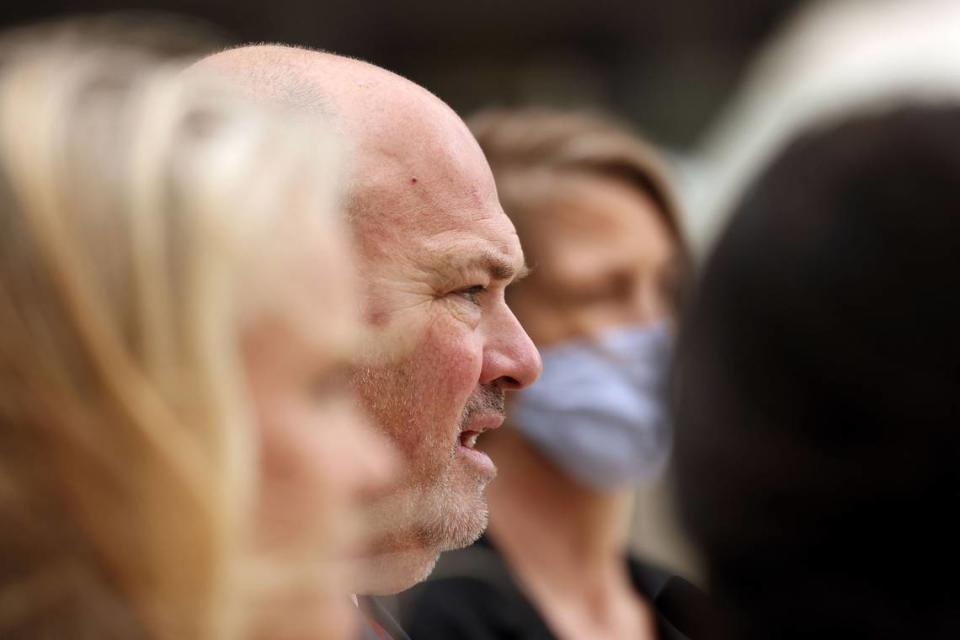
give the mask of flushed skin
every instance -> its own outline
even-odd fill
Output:
[[[486,526],[486,502],[482,490],[497,472],[487,456],[473,449],[476,435],[501,425],[504,393],[533,383],[542,368],[538,353],[504,300],[505,288],[525,271],[524,258],[515,230],[499,204],[493,178],[482,153],[466,126],[446,105],[421,87],[372,65],[324,53],[274,46],[258,46],[223,52],[198,64],[227,76],[254,95],[315,115],[332,115],[345,140],[351,161],[346,196],[365,296],[364,311],[368,332],[353,377],[353,386],[376,425],[389,436],[402,462],[402,479],[388,494],[369,501],[373,541],[360,554],[360,569],[354,591],[371,594],[399,592],[427,575],[441,551],[470,544]]]

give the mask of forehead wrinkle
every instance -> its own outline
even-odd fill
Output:
[[[430,269],[442,275],[455,271],[459,273],[479,270],[488,274],[492,280],[508,282],[512,282],[527,275],[528,270],[523,260],[522,253],[517,264],[506,256],[492,249],[480,246],[474,243],[470,243],[457,247],[451,247],[431,253],[436,257]]]

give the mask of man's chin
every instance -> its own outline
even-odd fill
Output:
[[[448,524],[440,534],[434,533],[433,538],[441,552],[464,548],[476,542],[487,528],[488,518],[487,510],[485,506],[473,514],[457,514],[461,517]]]
[[[356,594],[377,596],[395,594],[410,588],[426,579],[434,569],[440,554],[440,550],[416,547],[403,550],[390,551],[357,561],[357,570],[355,576],[355,586],[352,590]]]
[[[451,493],[444,496],[442,505],[435,517],[424,522],[421,531],[421,544],[444,551],[459,549],[470,545],[480,537],[487,526],[488,512],[486,500],[482,488],[474,488],[469,491]]]
[[[419,532],[416,543],[398,545],[396,540],[381,551],[370,556],[357,559],[357,586],[353,591],[365,595],[391,595],[407,589],[428,578],[435,566],[441,552],[463,548],[475,542],[487,527],[487,512],[485,507],[465,518],[463,513],[457,513],[461,517],[445,523],[441,526]]]
[[[392,593],[408,588],[426,578],[432,570],[441,552],[466,547],[476,541],[486,528],[488,517],[484,488],[487,483],[466,473],[457,478],[436,484],[429,490],[411,490],[388,497],[375,505],[370,505],[365,518],[369,525],[364,548],[355,559],[362,570],[358,577],[358,593],[374,595]]]

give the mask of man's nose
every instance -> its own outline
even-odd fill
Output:
[[[521,389],[535,382],[542,372],[542,363],[538,350],[512,312],[508,310],[503,316],[502,321],[491,327],[487,334],[480,383],[484,385],[493,384],[505,390]]]

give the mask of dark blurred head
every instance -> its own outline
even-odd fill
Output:
[[[836,637],[870,633],[893,637],[960,637],[955,577],[938,569],[960,539],[950,514],[957,499],[960,401],[960,302],[960,108],[920,107],[854,118],[800,137],[779,156],[749,191],[708,264],[682,340],[676,420],[676,465],[682,516],[704,555],[712,589],[743,637]]]

